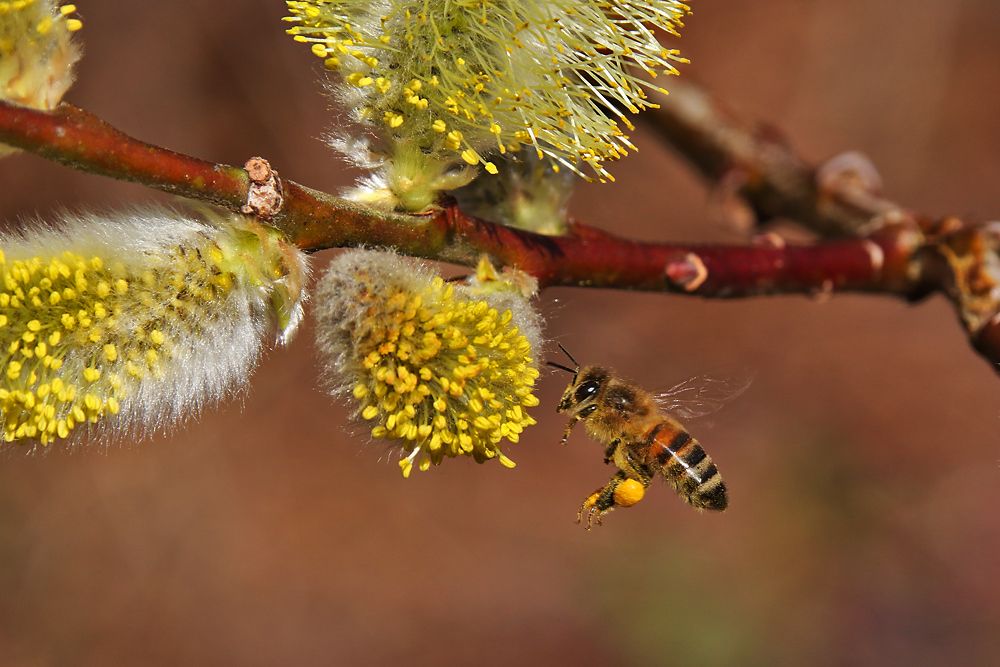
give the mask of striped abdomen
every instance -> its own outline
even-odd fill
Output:
[[[684,499],[696,508],[720,511],[726,509],[728,502],[726,487],[716,466],[698,442],[677,423],[671,420],[662,422],[652,429],[647,440],[650,458],[658,465],[661,475],[678,493]]]

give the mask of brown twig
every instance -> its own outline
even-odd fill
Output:
[[[673,292],[712,298],[733,298],[772,294],[821,294],[839,291],[880,293],[913,300],[939,290],[952,297],[975,347],[994,363],[1000,362],[1000,307],[999,234],[991,228],[965,228],[954,220],[935,225],[894,208],[867,223],[871,234],[801,246],[766,237],[756,245],[687,245],[642,243],[624,239],[574,221],[567,236],[545,236],[481,220],[464,214],[452,204],[425,216],[384,213],[279,178],[264,160],[251,160],[252,178],[245,170],[189,157],[130,138],[85,111],[66,105],[47,113],[0,102],[0,140],[76,169],[131,181],[238,212],[259,209],[259,187],[266,187],[267,217],[295,243],[306,250],[348,246],[393,247],[410,255],[474,266],[483,253],[535,275],[542,287],[565,285]],[[800,163],[799,176],[809,170]],[[854,233],[862,228],[851,222]]]
[[[671,82],[669,95],[654,93],[660,108],[639,116],[712,183],[723,200],[738,196],[749,205],[760,223],[777,217],[791,219],[826,237],[857,236],[871,233],[887,214],[904,211],[899,205],[881,197],[879,177],[871,164],[858,153],[845,153],[817,168],[798,155],[781,132],[772,125],[747,119],[728,107],[686,76],[684,80]]]

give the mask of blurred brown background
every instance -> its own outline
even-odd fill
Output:
[[[552,289],[541,297],[550,337],[564,343],[582,362],[607,364],[652,389],[728,364],[759,369],[752,389],[718,415],[689,425],[719,464],[731,490],[732,508],[721,516],[697,515],[660,484],[634,509],[618,510],[590,534],[573,523],[579,502],[613,472],[581,431],[560,448],[563,420],[553,409],[567,379],[562,373],[542,377],[536,427],[508,450],[516,469],[454,461],[403,481],[394,460],[346,431],[346,412],[316,389],[310,324],[289,349],[271,352],[255,376],[250,394],[173,434],[140,443],[28,454],[14,448],[0,451],[0,665],[677,665],[1000,665],[1000,378],[970,350],[948,305],[938,297],[913,307],[883,298],[839,295],[824,303],[793,297],[727,302],[579,289]],[[849,149],[863,150],[881,170],[889,196],[925,213],[985,220],[1000,213],[1000,5],[994,0],[758,0],[696,3],[680,44],[702,80],[731,104],[784,128],[804,155],[820,160]],[[319,60],[282,33],[280,0],[176,0],[156,3],[80,0],[86,54],[68,99],[140,139],[230,165],[262,154],[288,179],[333,191],[354,177],[318,140],[331,121],[317,78]],[[732,234],[709,224],[705,190],[682,163],[640,130],[638,154],[613,167],[618,183],[580,188],[573,213],[589,222],[644,240],[732,241]],[[24,154],[0,162],[0,210],[7,223],[66,207],[109,208],[162,197],[143,188],[79,174]]]

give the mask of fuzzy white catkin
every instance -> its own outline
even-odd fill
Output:
[[[500,451],[503,438],[516,443],[523,429],[536,423],[526,410],[539,404],[532,391],[538,372],[535,356],[541,347],[541,318],[529,301],[538,285],[529,275],[512,271],[498,274],[485,258],[470,284],[446,283],[427,266],[391,252],[358,249],[342,253],[330,265],[316,288],[317,345],[325,370],[324,379],[332,394],[356,400],[357,415],[373,423],[372,437],[389,440],[404,455],[400,463],[404,477],[415,467],[424,471],[450,457],[471,456],[479,463],[495,458],[510,468],[515,464]]]
[[[305,254],[281,240],[277,232],[249,218],[206,208],[197,215],[160,208],[151,208],[108,216],[88,214],[66,216],[58,229],[37,223],[0,238],[0,402],[0,433],[6,441],[47,443],[70,435],[79,424],[95,424],[103,434],[142,436],[180,422],[241,389],[269,341],[288,342],[301,318],[307,268]]]

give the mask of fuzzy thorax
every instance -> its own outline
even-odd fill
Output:
[[[327,367],[326,380],[333,394],[354,397],[359,417],[374,422],[371,434],[376,438],[393,440],[405,455],[399,464],[407,477],[415,464],[423,471],[447,457],[472,456],[478,463],[496,457],[506,466],[514,465],[499,449],[502,438],[516,443],[523,428],[536,423],[525,410],[538,404],[531,390],[539,373],[533,355],[540,345],[540,320],[523,293],[527,283],[507,280],[508,276],[482,271],[491,288],[445,282],[422,265],[389,252],[357,250],[344,253],[334,260],[318,287],[316,297],[318,347]]]
[[[171,425],[242,386],[276,323],[280,340],[287,340],[301,317],[302,285],[306,270],[304,255],[281,241],[274,232],[248,218],[204,209],[200,219],[163,209],[149,209],[107,218],[90,215],[66,218],[59,230],[36,226],[0,239],[0,429],[4,441],[43,443],[70,436],[80,425],[95,424],[110,432],[140,434]]]

